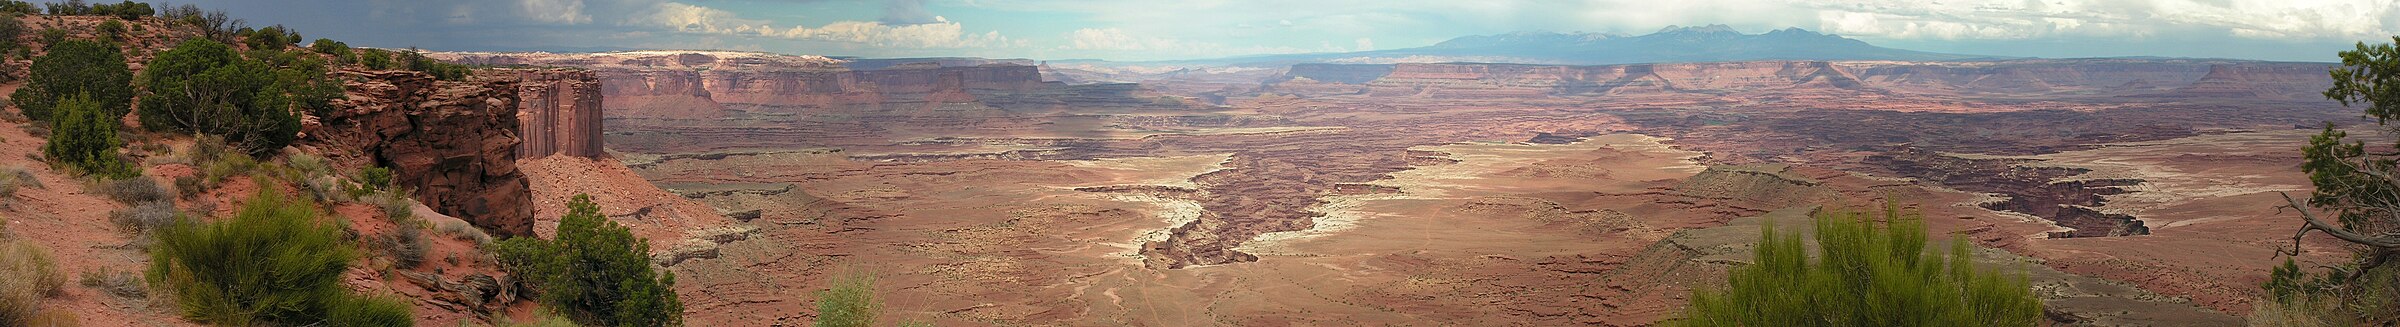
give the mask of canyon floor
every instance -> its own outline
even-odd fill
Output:
[[[1935,233],[1973,238],[1993,266],[2030,271],[2056,322],[2072,325],[2236,325],[2250,309],[2278,246],[2288,246],[2297,217],[2277,212],[2278,192],[2306,192],[2298,151],[2321,122],[2349,120],[2355,113],[2327,102],[2306,100],[2071,96],[2055,99],[1794,88],[1709,94],[1471,97],[1426,92],[1260,92],[1215,103],[1169,99],[1028,104],[1028,93],[976,92],[977,101],[928,101],[833,109],[810,106],[728,105],[723,113],[701,116],[610,116],[608,147],[638,176],[740,221],[694,238],[672,264],[694,322],[804,323],[814,316],[810,293],[841,272],[874,272],[890,319],[952,324],[1043,325],[1646,325],[1674,317],[1691,289],[1720,283],[1724,269],[1739,262],[1759,220],[1804,217],[1808,208],[1896,203],[1927,213]],[[2303,261],[2340,261],[2336,245],[2310,242]]]

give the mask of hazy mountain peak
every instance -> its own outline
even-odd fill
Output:
[[[1720,34],[1724,33],[1739,34],[1741,33],[1724,24],[1709,24],[1711,25],[1689,27],[1674,25],[1670,25],[1652,34]]]

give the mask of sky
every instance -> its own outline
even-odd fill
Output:
[[[2001,56],[2052,57],[2166,56],[2324,62],[2360,41],[2387,43],[2400,33],[2400,0],[1445,0],[428,0],[181,0],[211,9],[223,9],[256,25],[279,24],[294,28],[309,38],[331,38],[359,46],[460,51],[590,51],[652,49],[736,50],[834,56],[885,57],[959,56],[996,58],[1144,60],[1200,59],[1263,54],[1358,51],[1426,46],[1458,36],[1534,31],[1646,34],[1671,25],[1725,24],[1749,34],[1794,27],[1855,38],[1882,46],[1913,50]]]

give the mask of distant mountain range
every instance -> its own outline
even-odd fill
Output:
[[[1723,24],[1694,27],[1671,26],[1647,35],[1631,36],[1619,34],[1532,32],[1460,37],[1425,47],[1357,52],[1266,55],[1176,62],[1203,64],[1264,65],[1318,62],[1349,63],[1434,62],[1490,62],[1585,65],[1641,63],[1702,62],[1765,60],[1894,60],[1927,61],[1978,59],[1996,59],[2001,57],[1927,52],[1880,47],[1858,40],[1796,28],[1787,28],[1759,34],[1743,34]]]

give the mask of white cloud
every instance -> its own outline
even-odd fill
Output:
[[[1371,38],[1359,38],[1354,41],[1354,46],[1353,51],[1372,51],[1376,49]]]
[[[525,17],[536,22],[562,24],[579,24],[591,22],[591,16],[584,14],[585,1],[579,0],[518,0],[519,8]]]
[[[2400,1],[2384,0],[2004,0],[1894,1],[1879,0],[1810,1],[1799,6],[1817,10],[1821,29],[1838,34],[1905,39],[1941,39],[1948,40],[1993,39],[2005,40],[2056,37],[2144,37],[2179,30],[2215,30],[2237,37],[2263,39],[2348,39],[2387,36],[2400,32]]]

